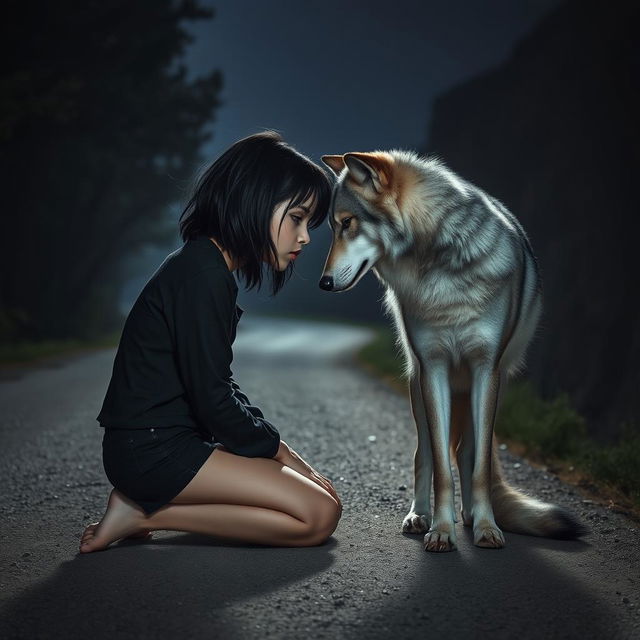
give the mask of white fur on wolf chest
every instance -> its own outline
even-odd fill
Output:
[[[398,300],[405,311],[433,326],[465,325],[480,318],[485,314],[488,303],[496,294],[502,282],[488,281],[475,278],[468,271],[455,274],[439,268],[434,268],[420,274],[419,279],[398,261],[392,268],[385,268],[384,263],[376,268],[380,278],[387,287],[386,305],[391,309]]]
[[[497,360],[497,353],[505,327],[510,297],[508,286],[503,285],[498,292],[485,291],[482,297],[462,296],[459,302],[450,303],[445,310],[426,307],[420,290],[401,297],[391,288],[387,288],[385,304],[393,314],[400,339],[404,347],[408,373],[412,372],[416,359],[426,366],[431,362],[444,360],[448,363],[451,389],[455,391],[467,391],[470,387],[469,365],[474,362],[489,362]],[[416,296],[423,303],[416,304]]]

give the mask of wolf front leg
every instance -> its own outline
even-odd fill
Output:
[[[480,547],[491,548],[502,548],[505,544],[504,536],[495,521],[491,500],[491,453],[493,432],[500,388],[502,381],[500,371],[491,363],[483,362],[471,364],[472,376],[471,403],[475,446],[474,466],[472,478],[472,503],[471,512],[473,523],[474,544]]]
[[[449,379],[449,367],[446,359],[431,359],[427,362],[421,362],[421,386],[430,437],[433,463],[434,501],[434,516],[429,530],[424,537],[424,550],[437,552],[450,551],[457,548],[457,541],[455,529],[454,502],[454,485],[451,471],[449,447],[450,443],[451,395]]]
[[[428,531],[431,523],[431,516],[430,499],[433,469],[431,445],[426,413],[420,383],[420,366],[415,360],[410,381],[410,390],[411,406],[414,419],[416,425],[418,442],[414,458],[414,497],[410,511],[403,520],[402,531],[408,533],[424,533]]]

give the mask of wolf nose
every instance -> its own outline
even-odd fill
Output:
[[[332,290],[334,285],[332,276],[323,276],[320,281],[319,283],[319,287],[324,290],[330,291]]]

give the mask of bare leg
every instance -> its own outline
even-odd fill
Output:
[[[238,541],[279,546],[307,546],[320,544],[328,538],[336,528],[340,515],[340,507],[331,495],[315,483],[293,470],[272,459],[237,456],[229,452],[216,449],[184,490],[169,504],[148,516],[136,504],[114,489],[110,495],[106,513],[100,523],[88,527],[83,536],[80,551],[87,552],[103,549],[116,540],[146,531],[162,529],[200,533]]]

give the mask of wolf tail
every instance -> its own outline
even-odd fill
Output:
[[[543,502],[528,496],[509,485],[503,476],[495,439],[492,448],[492,505],[496,522],[500,528],[509,532],[561,539],[573,539],[588,533],[588,529],[571,513],[559,506]]]

